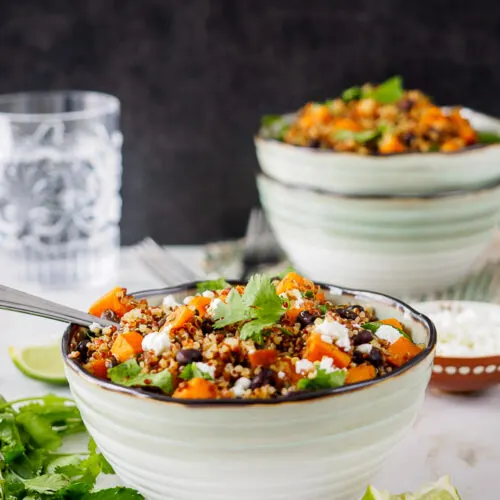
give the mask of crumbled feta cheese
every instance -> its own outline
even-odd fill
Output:
[[[248,378],[244,377],[240,377],[234,384],[232,390],[235,396],[237,397],[241,397],[244,395],[245,391],[249,389],[251,384],[251,382]]]
[[[213,380],[215,376],[215,366],[212,366],[206,363],[200,362],[196,362],[195,364],[198,369],[203,373],[209,375]]]
[[[213,299],[215,296],[214,292],[209,290],[207,290],[202,293],[202,295],[203,297]]]
[[[319,369],[324,370],[327,374],[331,373],[337,369],[334,366],[334,361],[332,358],[325,356],[324,355],[319,365]]]
[[[367,343],[368,344],[363,344],[358,346],[356,349],[357,351],[369,355],[373,347],[371,344]]]
[[[180,305],[177,301],[173,295],[168,295],[164,297],[163,302],[163,306],[164,306],[171,309]]]
[[[476,356],[488,356],[500,354],[500,315],[497,309],[493,309],[489,312],[477,312],[470,308],[465,308],[460,311],[444,310],[434,313],[425,312],[435,324],[438,333],[437,356],[455,356],[459,357]]]
[[[293,289],[288,291],[288,295],[294,298],[292,305],[293,308],[301,308],[304,304],[305,303],[301,292],[297,289]]]
[[[376,332],[376,336],[381,339],[385,340],[391,344],[397,341],[402,335],[397,329],[389,325],[381,325]]]
[[[222,300],[218,298],[216,298],[211,301],[210,305],[207,310],[207,316],[212,317],[213,317],[216,309],[218,305],[219,304],[223,301]]]
[[[184,306],[185,305],[189,305],[191,301],[192,301],[194,297],[192,296],[186,296],[183,301]]]
[[[330,318],[326,318],[325,320],[320,323],[316,324],[316,321],[314,328],[316,333],[318,333],[323,336],[331,337],[333,341],[335,341],[336,345],[346,350],[350,348],[351,346],[348,330],[346,326]]]
[[[285,379],[286,377],[286,373],[282,371],[279,371],[278,373],[278,377],[281,379]]]
[[[99,335],[101,332],[102,326],[97,323],[94,322],[89,325],[89,330],[96,335]]]
[[[170,349],[171,343],[170,338],[168,334],[161,332],[163,333],[150,333],[144,337],[142,343],[142,347],[144,351],[153,351],[157,356],[162,354]]]
[[[331,344],[333,344],[333,338],[329,336],[325,335],[321,335],[321,340],[326,343]]]
[[[295,370],[297,374],[300,374],[304,372],[308,372],[314,369],[314,364],[310,361],[306,359],[302,359],[298,361],[297,361],[295,365]]]

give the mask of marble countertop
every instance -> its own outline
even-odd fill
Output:
[[[450,475],[464,500],[495,500],[499,497],[500,461],[500,386],[484,393],[466,396],[450,395],[429,390],[422,410],[412,432],[400,443],[373,482],[377,486],[395,493],[415,489],[422,484],[434,480],[443,475]],[[9,359],[7,349],[11,345],[20,346],[58,340],[64,327],[56,322],[0,310],[0,322],[3,331],[0,337],[0,393],[8,399],[54,392],[67,395],[69,389],[50,386],[27,378],[18,372]],[[140,263],[131,249],[125,249],[122,253],[120,272],[116,282],[132,291],[163,286],[161,282],[149,273]],[[76,307],[86,308],[94,298],[113,285],[98,288],[80,289],[76,291],[54,291],[44,292],[44,297]],[[190,266],[201,268],[203,253],[200,247],[177,247],[172,250]],[[6,283],[33,292],[37,291],[15,283]]]

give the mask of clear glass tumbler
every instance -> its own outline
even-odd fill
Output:
[[[119,255],[119,224],[121,213],[121,199],[120,195],[122,164],[121,159],[122,136],[119,129],[120,102],[117,98],[102,93],[79,91],[55,91],[11,94],[0,96],[0,247],[3,254],[0,260],[0,277],[15,274],[17,279],[48,287],[71,288],[83,285],[97,285],[108,281],[116,273]]]

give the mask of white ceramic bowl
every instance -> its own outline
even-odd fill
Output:
[[[69,341],[77,326],[70,326],[65,333],[62,343],[66,372],[71,390],[88,430],[121,479],[128,485],[141,491],[149,500],[161,500],[357,500],[391,451],[412,426],[422,402],[431,373],[436,337],[433,325],[426,317],[395,299],[372,293],[351,291],[325,285],[325,292],[336,303],[372,304],[380,316],[398,318],[411,328],[414,339],[428,346],[402,369],[378,380],[275,400],[202,400],[182,401],[120,386],[98,379],[84,371],[75,361],[68,359]],[[164,295],[173,293],[181,297],[193,291],[194,285],[190,285],[136,294],[159,304]]]
[[[255,141],[257,157],[262,170],[271,177],[287,184],[317,188],[343,194],[424,194],[479,187],[500,178],[500,144],[471,147],[461,151],[446,153],[412,153],[383,156],[368,156],[351,153],[342,153],[290,145],[277,141],[257,137]],[[500,121],[492,117],[467,109],[462,109],[463,115],[470,120],[475,129],[500,133]]]
[[[494,230],[500,218],[500,181],[492,187],[462,193],[458,192],[422,197],[368,197],[341,195],[285,185],[261,174],[257,180],[261,202],[278,241],[296,268],[313,280],[323,279],[344,286],[365,289],[373,289],[401,297],[413,296],[440,290],[456,283],[470,273],[493,240]]]

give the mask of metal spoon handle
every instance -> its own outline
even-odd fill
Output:
[[[14,311],[47,318],[64,322],[69,322],[84,326],[88,326],[92,323],[97,323],[103,326],[108,326],[117,325],[117,323],[65,306],[6,286],[0,285],[0,309]]]

